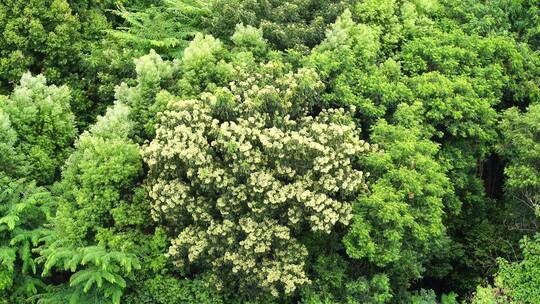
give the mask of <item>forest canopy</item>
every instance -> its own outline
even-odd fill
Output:
[[[145,304],[202,303],[349,304],[416,303],[437,304],[540,303],[540,1],[536,0],[126,0],[13,0],[0,2],[0,304],[110,303]]]

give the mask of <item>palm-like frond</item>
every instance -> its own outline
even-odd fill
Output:
[[[197,0],[168,0],[163,2],[163,6],[155,7],[150,7],[142,11],[129,11],[122,6],[112,12],[124,19],[125,25],[112,30],[107,31],[111,39],[147,53],[151,49],[156,49],[165,56],[173,57],[184,49],[187,45],[188,40],[200,29],[203,17],[210,13],[210,2]]]

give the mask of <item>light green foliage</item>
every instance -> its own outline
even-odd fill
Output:
[[[414,78],[410,79],[410,85],[418,100],[422,101],[425,112],[425,120],[429,123],[430,133],[434,136],[440,137],[446,135],[459,138],[473,138],[483,143],[491,141],[495,138],[496,111],[493,107],[494,99],[483,98],[479,97],[475,91],[474,87],[470,85],[471,79],[464,77],[458,77],[452,78],[446,77],[436,72],[431,73],[426,73]],[[438,130],[444,129],[443,133]]]
[[[359,22],[366,24],[375,25],[375,28],[383,35],[381,38],[381,44],[388,48],[389,47],[395,47],[400,39],[402,27],[397,13],[398,9],[398,5],[397,1],[391,0],[376,1],[372,0],[368,0],[364,1],[359,1],[354,7],[355,16],[359,16]]]
[[[366,126],[377,118],[383,117],[389,109],[395,107],[399,102],[409,99],[411,94],[408,89],[400,80],[401,75],[400,64],[391,59],[379,64],[379,54],[381,47],[379,40],[379,31],[366,25],[353,22],[351,13],[347,10],[327,31],[326,38],[320,45],[316,47],[308,58],[307,64],[316,68],[330,88],[323,98],[325,106],[346,106],[354,105],[357,109],[357,115],[363,118],[363,125]]]
[[[40,184],[50,184],[57,175],[60,167],[70,151],[70,147],[76,134],[74,117],[70,109],[70,93],[68,87],[47,86],[45,79],[42,75],[33,77],[28,73],[21,78],[20,83],[8,98],[0,96],[0,110],[4,113],[4,129],[10,124],[13,131],[8,132],[8,135],[14,132],[17,136],[17,140],[12,143],[15,154],[22,158],[16,173],[21,176],[31,176]],[[5,144],[12,142],[14,138],[6,140]]]
[[[154,126],[157,121],[156,115],[159,111],[163,110],[167,102],[167,98],[166,93],[160,93],[162,87],[170,86],[174,73],[178,71],[178,65],[164,60],[152,50],[149,54],[135,60],[137,79],[137,86],[131,87],[124,83],[117,88],[115,96],[117,100],[130,106],[130,112],[129,116],[132,121],[130,131],[135,133],[134,135],[137,140],[141,142],[154,136]],[[132,134],[124,134],[125,137]]]
[[[129,116],[129,108],[121,103],[117,103],[87,131],[83,133],[75,145],[75,151],[67,161],[62,174],[62,180],[55,190],[61,193],[53,229],[45,239],[46,243],[40,250],[40,259],[44,266],[44,276],[52,270],[69,271],[73,273],[70,279],[69,286],[46,293],[40,301],[45,303],[69,299],[70,303],[92,303],[97,300],[119,303],[122,292],[126,285],[125,277],[134,270],[141,267],[136,257],[126,249],[132,249],[127,242],[119,247],[120,240],[109,238],[110,234],[117,233],[116,239],[125,239],[123,231],[125,227],[140,225],[143,208],[132,206],[133,184],[141,172],[142,168],[137,146],[129,141],[128,136],[131,131]]]
[[[91,72],[94,68],[82,62],[88,53],[100,45],[96,42],[104,36],[103,30],[111,26],[102,10],[108,6],[111,7],[112,3],[93,3],[91,7],[79,1],[53,0],[18,1],[7,1],[0,3],[0,93],[4,93],[10,90],[15,86],[22,75],[28,71],[35,74],[42,73],[50,83],[58,85],[70,85],[72,92],[71,107],[78,118],[77,122],[78,126],[86,126],[89,120],[95,117],[93,111],[98,107],[90,98],[96,98],[94,88],[101,86],[93,83],[87,78],[95,76]]]
[[[75,241],[82,241],[98,232],[102,228],[112,225],[110,220],[116,208],[120,208],[129,201],[134,180],[138,177],[142,169],[137,146],[129,142],[128,137],[130,121],[128,120],[129,110],[125,105],[118,103],[87,132],[83,133],[75,145],[76,150],[67,161],[62,174],[62,181],[59,187],[63,199],[58,208],[59,228],[67,235]]]
[[[365,67],[376,60],[380,46],[378,39],[378,32],[364,25],[359,25],[353,22],[350,11],[347,10],[339,17],[326,33],[326,39],[318,46],[314,50],[311,60],[312,63],[317,65],[317,69],[320,70],[322,77],[328,77],[333,75],[346,74],[344,71],[349,64],[353,68],[358,65]],[[330,61],[331,57],[335,57],[335,62]]]
[[[15,149],[15,145],[17,140],[17,134],[11,125],[9,117],[3,110],[0,110],[0,167],[6,174],[11,175],[15,174],[17,168],[20,164],[21,160]]]
[[[448,240],[444,224],[446,210],[459,211],[459,203],[452,197],[453,187],[447,175],[446,168],[436,162],[441,148],[431,140],[440,128],[434,121],[423,122],[422,118],[441,119],[441,126],[449,120],[439,112],[454,114],[455,109],[435,108],[439,104],[432,101],[440,89],[449,90],[442,85],[438,87],[430,81],[414,80],[417,86],[402,74],[400,63],[392,59],[378,64],[381,48],[380,31],[377,27],[354,23],[350,12],[346,11],[331,27],[325,40],[310,55],[307,64],[316,68],[331,88],[324,96],[327,106],[355,106],[362,125],[371,129],[370,139],[384,148],[379,151],[375,151],[362,158],[367,170],[373,173],[373,183],[368,194],[361,196],[355,205],[355,215],[353,224],[344,240],[349,256],[356,259],[364,259],[392,273],[394,292],[403,292],[412,280],[422,277],[425,264],[436,256],[436,252],[447,250]],[[388,116],[396,125],[379,119]],[[455,125],[464,128],[461,121]],[[454,91],[447,96],[455,97]],[[449,102],[439,101],[443,106]],[[475,92],[469,88],[469,95]],[[415,102],[415,95],[419,96]]]
[[[77,118],[76,124],[79,129],[86,129],[99,114],[103,113],[113,100],[114,86],[133,75],[132,59],[146,53],[149,48],[137,49],[122,40],[111,37],[106,33],[120,25],[122,19],[109,12],[120,4],[141,10],[155,2],[131,0],[110,1],[24,0],[4,1],[0,6],[0,94],[4,94],[13,88],[24,72],[30,71],[35,74],[43,73],[50,83],[58,85],[69,85],[72,93],[71,107]]]
[[[263,37],[263,33],[261,29],[254,28],[254,27],[249,25],[245,26],[242,24],[238,24],[234,33],[231,38],[231,39],[236,48],[242,48],[252,52],[257,56],[261,57],[265,55],[267,51],[267,42]]]
[[[240,75],[236,75],[230,63],[225,61],[228,52],[221,41],[209,35],[197,34],[191,43],[185,50],[181,62],[181,67],[182,77],[178,82],[178,90],[183,97],[196,97],[201,93],[207,91],[212,91],[217,88],[226,85]]]
[[[511,303],[508,297],[505,295],[503,290],[489,285],[485,287],[481,286],[478,286],[474,295],[471,301],[472,304],[507,304]]]
[[[471,85],[480,97],[493,99],[498,103],[502,102],[512,104],[535,99],[539,96],[538,82],[539,70],[538,59],[526,45],[519,44],[511,37],[496,35],[485,37],[474,34],[467,34],[460,28],[444,31],[434,28],[430,34],[410,40],[404,45],[400,55],[404,63],[403,68],[407,74],[414,75],[436,71],[446,76],[467,76]]]
[[[231,63],[224,60],[229,54],[220,41],[208,35],[197,34],[193,40],[185,50],[183,56],[180,61],[165,61],[152,49],[149,54],[135,60],[137,77],[135,86],[130,86],[125,83],[118,87],[115,95],[116,99],[131,107],[130,118],[133,122],[133,136],[136,142],[141,143],[154,137],[155,133],[154,127],[157,122],[157,113],[163,111],[170,100],[176,98],[172,93],[177,93],[184,98],[192,98],[205,91],[212,91],[227,84],[232,79],[235,72]],[[240,47],[245,40],[244,35],[255,37],[261,33],[255,32],[245,33],[241,28],[236,36]],[[262,51],[265,49],[262,38],[260,36],[257,45],[257,49]]]
[[[388,277],[384,275],[375,275],[370,281],[363,278],[347,283],[346,287],[347,291],[346,304],[374,303],[387,303],[392,297],[390,290],[390,285]]]
[[[402,65],[403,74],[408,76],[407,83],[415,94],[414,98],[422,102],[426,114],[423,118],[434,139],[443,145],[437,158],[446,168],[454,187],[454,193],[462,204],[461,214],[450,218],[447,226],[454,240],[453,251],[456,255],[452,264],[458,269],[472,269],[457,271],[450,275],[461,277],[449,279],[459,287],[476,285],[482,280],[478,276],[469,274],[493,271],[496,257],[502,255],[511,255],[515,242],[514,232],[509,232],[505,222],[504,202],[492,200],[495,190],[492,183],[501,184],[496,167],[489,164],[498,161],[492,154],[497,135],[498,109],[509,105],[525,104],[538,98],[538,59],[526,45],[518,44],[513,36],[499,33],[483,36],[478,33],[465,31],[466,26],[447,22],[444,17],[428,34],[416,37],[404,43],[399,54]]]
[[[52,181],[69,151],[69,147],[75,134],[74,119],[69,107],[70,96],[67,87],[47,86],[43,76],[34,77],[29,74],[24,74],[20,84],[9,97],[0,96],[0,257],[0,296],[7,301],[17,302],[27,298],[46,288],[45,284],[38,277],[39,268],[35,261],[36,255],[34,251],[41,243],[45,232],[42,226],[47,223],[55,201],[47,190],[41,187],[37,187],[35,183],[45,184]]]
[[[135,139],[141,142],[145,139],[151,139],[154,135],[154,126],[156,122],[156,114],[164,109],[171,96],[166,91],[176,93],[185,98],[197,97],[201,92],[214,90],[229,83],[233,78],[235,72],[231,64],[225,61],[229,53],[222,42],[209,35],[198,33],[185,50],[181,59],[172,61],[164,61],[161,56],[152,50],[146,55],[134,60],[136,72],[135,86],[124,82],[116,90],[115,98],[132,108],[131,118],[134,122]]]
[[[532,238],[524,237],[521,242],[521,248],[523,252],[523,260],[510,263],[503,259],[499,259],[499,268],[498,272],[494,278],[495,282],[494,286],[478,286],[472,302],[474,304],[536,303],[540,300],[540,242],[538,234]]]
[[[148,93],[148,88],[144,88],[139,92],[125,93],[143,96],[133,96],[133,103],[137,103],[144,99],[146,104],[135,105],[119,96],[115,86],[125,83],[129,87],[140,86],[140,74],[144,73],[145,67],[137,70],[135,59],[144,60],[140,57],[150,52],[156,52],[166,59],[182,58],[184,50],[198,31],[203,30],[203,19],[210,14],[209,2],[196,0],[166,0],[145,2],[123,6],[112,12],[124,21],[116,27],[105,27],[100,33],[107,33],[103,38],[95,43],[100,45],[90,49],[91,52],[83,56],[81,65],[88,76],[82,83],[86,89],[85,94],[95,103],[87,106],[92,107],[92,113],[103,112],[113,99],[122,100],[128,105],[132,106],[135,116],[144,107],[149,106],[150,99],[155,97]],[[137,120],[135,133],[145,132],[141,129],[151,129],[155,121],[146,121],[141,124]],[[137,141],[146,139],[150,134],[136,134],[144,138],[136,138]],[[153,115],[147,113],[142,115],[155,117],[156,109],[148,111]],[[224,75],[216,74],[215,80]],[[178,77],[174,80],[182,80],[184,77]],[[162,83],[166,79],[161,75]]]
[[[406,1],[386,0],[365,0],[361,1],[357,1],[352,8],[353,14],[358,22],[365,24],[378,32],[381,45],[382,53],[389,55],[396,51],[403,42],[414,37],[418,37],[428,34],[433,24],[433,20],[429,17],[437,12],[440,8],[439,4],[437,0]]]
[[[243,81],[235,82],[212,93],[205,93],[197,100],[173,100],[159,116],[160,121],[156,128],[156,137],[142,152],[150,170],[149,190],[153,203],[153,215],[156,220],[161,220],[176,234],[168,253],[183,270],[198,266],[212,269],[217,285],[239,288],[239,292],[253,296],[261,292],[270,293],[275,296],[293,293],[298,287],[310,282],[304,270],[307,248],[295,238],[309,231],[330,233],[336,225],[347,225],[351,217],[351,204],[357,194],[364,190],[363,173],[357,169],[356,154],[369,150],[369,146],[358,138],[358,131],[343,110],[324,111],[316,117],[305,116],[319,97],[322,86],[316,73],[308,69],[284,73],[279,63],[273,61],[255,66],[257,72]],[[187,61],[192,55],[186,50]]]

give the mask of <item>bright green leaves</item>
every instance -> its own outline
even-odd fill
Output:
[[[14,266],[16,258],[16,248],[4,247],[0,247],[0,259],[1,263],[0,280],[0,290],[4,290],[8,289],[12,286],[13,282],[13,278],[12,278],[14,270]]]
[[[10,118],[8,123],[4,117],[4,123],[5,129],[10,124],[18,139],[14,145],[15,153],[24,158],[17,174],[26,175],[30,174],[39,184],[47,184],[53,181],[61,164],[66,158],[76,133],[74,125],[74,117],[70,109],[70,95],[67,87],[47,86],[43,75],[34,77],[26,73],[21,79],[21,83],[15,89],[8,99],[0,99],[0,109]],[[8,130],[8,134],[13,133]]]
[[[441,295],[452,288],[465,296],[496,269],[497,257],[504,257],[493,288],[478,288],[477,302],[537,302],[538,240],[531,235],[522,240],[523,258],[515,257],[514,248],[527,231],[536,232],[540,211],[539,120],[540,74],[538,1],[363,0],[359,1],[284,0],[261,1],[123,0],[113,13],[115,1],[16,0],[0,3],[0,92],[8,95],[0,98],[0,302],[79,303],[389,303],[456,303],[455,295]],[[32,77],[30,73],[44,73],[52,83],[71,86],[48,86],[43,76]],[[43,267],[47,285],[35,277]],[[116,98],[115,105],[95,119]],[[82,132],[76,142],[76,125]]]
[[[121,141],[105,141],[98,139],[80,141],[79,148],[85,153],[81,155],[76,155],[68,160],[68,169],[64,171],[63,188],[67,199],[73,204],[73,215],[76,219],[72,226],[65,227],[71,232],[80,231],[86,233],[106,222],[105,216],[109,216],[110,211],[121,203],[125,194],[132,186],[133,181],[141,171],[136,145],[127,145]],[[64,211],[61,205],[59,210]],[[67,220],[69,216],[65,214]]]
[[[497,121],[499,117],[499,109],[511,105],[527,103],[537,98],[538,60],[527,46],[517,43],[513,36],[494,32],[488,35],[468,31],[467,28],[435,19],[432,30],[421,36],[417,36],[404,42],[397,56],[402,65],[402,73],[408,77],[402,80],[411,90],[416,104],[421,104],[422,111],[418,114],[423,119],[424,130],[430,138],[442,144],[435,158],[447,171],[455,193],[454,204],[462,205],[461,214],[450,218],[446,225],[453,238],[456,257],[453,263],[456,269],[475,269],[461,272],[461,280],[450,280],[459,285],[476,285],[480,277],[474,274],[493,269],[495,257],[500,254],[511,254],[511,241],[495,245],[496,240],[502,239],[509,240],[504,224],[506,215],[504,202],[491,199],[494,193],[493,182],[497,173],[497,158],[492,155],[497,139]],[[470,12],[460,11],[466,17]],[[442,6],[452,6],[443,1]]]
[[[352,69],[356,66],[359,65],[364,67],[373,63],[377,57],[380,46],[378,39],[378,32],[365,25],[353,23],[350,11],[346,11],[335,22],[326,33],[326,39],[318,46],[314,49],[313,54],[310,59],[312,63],[318,65],[319,69],[323,77],[327,77],[333,75],[338,72],[342,73],[348,70],[346,65],[353,65],[348,68]],[[320,59],[327,59],[323,61]]]
[[[357,95],[356,91],[354,90],[359,78],[365,77],[364,69],[374,64],[380,47],[378,40],[378,33],[367,26],[355,24],[352,20],[351,13],[347,11],[331,26],[326,35],[326,39],[318,46],[314,49],[312,54],[308,58],[308,65],[315,67],[322,77],[329,85],[331,89],[330,93],[324,96],[325,103],[331,106],[344,106],[354,105],[360,107],[359,113],[369,112],[366,108],[373,110],[372,102]]]
[[[457,115],[454,128],[467,128],[462,121],[477,119],[474,112],[468,117],[462,117],[476,107],[479,99],[472,88],[465,83],[456,83],[446,99],[457,98],[453,110],[449,108],[452,104],[436,95],[449,89],[444,85],[438,86],[436,81],[430,81],[429,74],[423,79],[409,79],[401,72],[401,64],[391,58],[380,64],[382,44],[391,47],[385,40],[393,40],[397,44],[400,38],[381,37],[385,23],[383,14],[377,10],[387,10],[390,17],[398,6],[390,1],[379,7],[367,0],[354,8],[359,12],[366,10],[372,13],[360,14],[369,25],[354,23],[350,12],[346,11],[329,30],[325,39],[310,55],[307,63],[320,72],[328,86],[324,99],[326,106],[355,106],[362,125],[369,129],[371,141],[378,144],[381,148],[361,157],[364,168],[371,173],[370,192],[359,196],[353,207],[353,222],[344,239],[346,251],[351,258],[365,261],[391,274],[393,289],[403,297],[402,292],[412,280],[422,277],[425,265],[449,244],[444,223],[446,211],[459,209],[459,203],[452,197],[453,187],[447,175],[447,169],[437,162],[440,147],[430,140],[441,128],[434,120],[440,120],[440,125],[448,125],[448,116]],[[488,99],[485,103],[491,124],[496,121]],[[460,131],[474,133],[478,127],[471,123],[470,130]],[[467,98],[456,97],[456,92],[472,96]],[[388,117],[391,124],[378,118]],[[377,274],[377,270],[366,273]],[[400,22],[396,17],[394,22]]]
[[[157,121],[156,116],[157,112],[163,110],[168,101],[168,97],[164,93],[160,93],[161,87],[172,82],[172,78],[178,70],[178,65],[164,60],[152,50],[149,54],[135,60],[137,76],[137,85],[133,87],[129,87],[124,83],[116,89],[116,100],[130,106],[130,113],[129,132],[134,132],[134,137],[139,143],[154,136],[154,126]],[[125,133],[124,138],[133,134]]]
[[[14,175],[18,169],[16,168],[20,165],[22,155],[18,155],[15,149],[15,145],[17,140],[17,135],[16,131],[12,128],[10,119],[8,115],[2,110],[0,110],[0,166],[4,172],[5,172],[9,175]],[[7,101],[0,96],[0,103]]]
[[[97,300],[118,303],[126,284],[125,278],[135,269],[142,268],[134,254],[112,248],[117,242],[108,237],[112,231],[123,237],[123,226],[126,221],[124,212],[129,212],[134,192],[134,185],[142,172],[142,166],[137,145],[131,143],[128,137],[132,133],[128,107],[119,102],[82,135],[75,144],[75,150],[66,163],[62,175],[62,181],[54,188],[60,195],[53,230],[48,232],[46,242],[40,249],[40,259],[44,264],[44,276],[52,270],[69,271],[75,273],[71,276],[69,287],[63,286],[60,291],[53,291],[43,297],[40,301],[60,301],[59,298],[72,303],[90,303]],[[114,219],[119,219],[121,223],[116,224]],[[127,243],[126,248],[132,249]]]
[[[458,27],[463,29],[469,33],[484,35],[488,35],[492,33],[503,34],[510,32],[520,41],[525,42],[530,45],[532,49],[538,49],[540,40],[539,39],[539,27],[540,21],[538,17],[539,9],[538,0],[504,1],[495,1],[485,2],[470,0],[458,3],[451,1],[441,1],[444,5],[447,14],[442,16],[444,24],[453,27]]]
[[[386,114],[394,109],[399,102],[409,101],[412,97],[412,93],[403,82],[400,64],[393,59],[389,59],[381,63],[380,58],[381,53],[380,33],[377,29],[366,25],[353,22],[351,13],[347,10],[328,30],[324,41],[312,51],[311,55],[307,57],[306,64],[315,68],[321,76],[328,88],[327,92],[323,95],[323,106],[328,107],[345,107],[356,106],[357,114],[362,120],[362,125],[366,130],[379,118],[385,117]]]
[[[453,75],[468,76],[470,83],[480,97],[495,98],[498,103],[503,102],[512,104],[519,103],[531,99],[538,98],[538,92],[539,60],[527,46],[519,44],[511,37],[494,35],[487,37],[466,34],[459,29],[446,32],[436,28],[428,35],[411,40],[404,44],[399,55],[403,63],[403,70],[410,75],[417,75],[437,71],[448,76]]]
[[[382,148],[362,157],[363,163],[372,174],[372,182],[369,192],[360,196],[353,206],[353,222],[348,233],[343,239],[348,255],[355,259],[365,259],[382,268],[386,268],[391,272],[395,272],[396,277],[405,277],[405,282],[422,276],[423,266],[446,241],[446,236],[444,224],[447,197],[452,194],[452,186],[442,166],[437,163],[435,158],[440,146],[424,138],[416,122],[408,126],[400,125],[390,125],[382,119],[374,126],[371,139]],[[406,106],[402,106],[396,115],[400,117],[407,112]]]
[[[401,38],[402,25],[401,24],[397,13],[398,5],[395,0],[385,0],[383,1],[371,0],[359,1],[353,8],[355,15],[359,17],[359,21],[362,23],[374,26],[381,35],[381,44],[386,48],[390,50],[396,47]]]
[[[500,268],[494,279],[495,283],[493,287],[489,285],[485,287],[478,286],[472,304],[511,303],[536,303],[540,298],[540,279],[540,243],[538,234],[531,238],[526,237],[521,240],[521,248],[523,252],[523,259],[519,261],[509,262],[503,259],[498,260]]]
[[[391,292],[389,279],[386,275],[378,274],[369,279],[361,278],[357,280],[349,282],[346,286],[347,292],[346,303],[356,304],[365,303],[375,304],[388,303],[393,297]]]
[[[77,118],[77,126],[81,129],[86,128],[106,107],[112,100],[114,86],[120,83],[122,79],[132,75],[132,68],[130,64],[134,56],[141,56],[131,50],[122,50],[117,43],[107,40],[106,30],[110,29],[116,20],[106,10],[116,8],[116,1],[77,1],[55,0],[36,0],[24,1],[18,0],[0,3],[0,94],[4,94],[13,88],[24,73],[29,72],[35,74],[42,73],[50,83],[58,85],[68,85],[72,93],[71,107]]]
[[[136,145],[131,143],[127,140],[128,131],[125,127],[131,125],[128,119],[129,111],[124,104],[119,103],[108,111],[105,117],[101,118],[89,131],[84,133],[76,143],[76,150],[67,161],[62,174],[63,178],[59,186],[66,201],[59,205],[59,224],[66,234],[72,234],[79,241],[84,240],[87,233],[96,232],[98,227],[108,226],[111,211],[123,201],[129,198],[129,194],[135,180],[142,170]]]
[[[234,79],[235,72],[230,64],[224,61],[228,53],[222,42],[210,35],[197,34],[190,44],[185,50],[182,59],[182,73],[183,77],[178,82],[179,89],[183,96],[188,97],[195,97],[199,94],[205,91],[211,91],[219,87],[227,84]]]
[[[496,137],[495,132],[495,126],[497,115],[493,107],[496,102],[493,98],[483,98],[477,94],[475,89],[471,85],[472,79],[465,77],[446,77],[436,72],[431,73],[426,73],[410,79],[410,87],[415,93],[417,99],[422,102],[423,108],[425,109],[424,118],[429,124],[430,132],[434,137],[451,136],[457,138],[469,138],[474,139],[485,145],[490,142]],[[445,130],[439,133],[438,130]]]
[[[263,36],[262,30],[253,27],[249,25],[245,26],[242,24],[238,24],[234,33],[231,39],[234,44],[236,48],[243,48],[254,53],[256,56],[260,57],[264,56],[267,50],[267,43]]]

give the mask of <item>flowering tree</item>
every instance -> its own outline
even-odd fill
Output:
[[[159,116],[155,137],[143,150],[143,156],[150,169],[148,184],[153,206],[153,217],[163,222],[175,235],[168,253],[182,269],[211,268],[218,286],[231,285],[250,295],[269,293],[275,296],[292,293],[300,286],[310,282],[304,268],[309,249],[298,237],[309,233],[330,233],[338,226],[347,225],[352,217],[352,203],[366,187],[358,162],[358,156],[370,149],[369,145],[359,138],[359,132],[354,123],[344,110],[326,110],[314,116],[309,115],[323,87],[316,73],[310,69],[301,69],[295,72],[285,72],[281,63],[269,61],[252,67],[256,72],[211,93],[204,93],[197,99],[189,100],[173,99]]]

